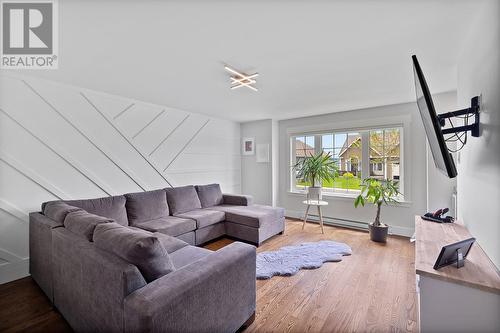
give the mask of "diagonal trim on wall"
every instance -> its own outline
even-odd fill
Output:
[[[187,170],[171,170],[167,172],[172,175],[175,174],[198,174],[217,173],[223,173],[238,172],[241,170],[239,169],[211,169],[191,169]]]
[[[6,263],[11,263],[23,260],[23,259],[27,259],[18,256],[11,252],[5,249],[1,248],[0,249],[0,258],[8,262]]]
[[[48,80],[22,75],[12,77],[0,74],[0,83],[2,91],[0,110],[0,130],[5,129],[0,150],[0,173],[4,172],[11,176],[1,180],[0,188],[6,188],[0,196],[0,219],[1,247],[21,257],[27,256],[29,243],[28,225],[30,212],[39,209],[40,201],[111,195],[141,188],[126,176],[136,180],[146,188],[154,186],[180,186],[196,182],[219,182],[226,193],[240,193],[240,160],[234,157],[239,150],[240,136],[240,125],[235,122],[219,119],[166,106],[162,106]],[[0,259],[0,284],[29,275],[29,260],[3,255],[13,262]],[[16,190],[20,182],[30,188],[22,198]],[[147,154],[160,143],[150,158]],[[10,243],[11,238],[17,242]]]
[[[115,120],[121,116],[127,111],[133,107],[134,105],[135,107],[135,103],[132,103],[123,110],[113,117],[114,121]]]
[[[141,133],[156,120],[161,116],[164,114],[165,114],[166,110],[165,109],[161,111],[151,120],[142,128],[134,135],[133,134],[132,139],[134,139]]]
[[[177,124],[174,129],[171,130],[160,142],[149,154],[149,156],[152,156],[163,144],[183,123],[191,116],[189,115],[187,115],[184,119]]]
[[[145,186],[141,185],[139,181],[132,176],[123,168],[112,158],[107,154],[81,130],[75,125],[65,116],[58,110],[30,85],[24,80],[21,81],[41,99],[67,123],[74,129],[83,137],[93,146],[100,152],[111,162],[119,169],[131,180],[138,186],[143,190],[145,190]]]
[[[15,170],[48,192],[54,196],[59,199],[71,199],[71,196],[67,194],[59,188],[48,181],[33,170],[23,164],[12,156],[5,152],[0,149],[0,160],[4,161],[8,165]]]
[[[163,171],[164,173],[170,166],[179,156],[188,146],[197,136],[202,130],[210,121],[210,119],[208,119],[196,132],[181,149],[174,157],[165,168]]]
[[[102,111],[98,109],[94,103],[82,92],[80,92],[80,95],[96,110],[109,125],[113,127],[132,148],[154,169],[165,181],[169,186],[173,187],[172,185],[160,171],[150,162],[148,158],[141,153],[137,148],[110,120],[106,117]],[[145,190],[144,187],[143,190]]]
[[[23,211],[12,204],[3,199],[0,198],[0,210],[4,211],[10,215],[24,222],[28,223],[29,221],[29,215]]]
[[[4,110],[0,108],[0,112],[4,114],[12,121],[43,145],[55,154],[69,165],[92,183],[101,190],[108,195],[115,192],[105,183],[101,180],[91,172],[84,167],[78,162],[72,159],[69,154],[65,153],[62,149],[58,148],[57,149],[46,143],[45,141],[23,125],[17,120]]]

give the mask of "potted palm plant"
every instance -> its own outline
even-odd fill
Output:
[[[320,199],[322,198],[321,188],[321,182],[333,182],[338,175],[338,168],[330,153],[319,152],[318,154],[314,155],[312,154],[308,157],[298,160],[292,167],[297,173],[297,177],[302,179],[311,185],[308,188],[308,197],[314,197]]]
[[[370,239],[373,241],[386,243],[388,231],[388,226],[380,221],[380,212],[382,204],[395,203],[399,203],[395,198],[399,193],[398,183],[392,180],[379,180],[372,178],[367,178],[363,180],[361,187],[361,193],[356,198],[353,205],[357,208],[360,203],[363,207],[366,201],[373,204],[377,207],[375,221],[369,224]]]

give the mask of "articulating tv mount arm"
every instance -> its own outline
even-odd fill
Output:
[[[467,124],[463,126],[454,127],[450,128],[442,129],[442,134],[451,134],[464,132],[471,131],[471,135],[474,137],[479,137],[479,112],[480,108],[479,101],[479,96],[476,96],[471,99],[471,106],[472,107],[460,110],[437,115],[441,126],[444,127],[446,119],[455,117],[468,116],[464,118],[468,119],[469,115],[475,115],[474,124]]]

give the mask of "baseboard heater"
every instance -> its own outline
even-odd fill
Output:
[[[368,230],[368,222],[365,222],[353,220],[338,218],[326,216],[323,216],[323,218],[324,224],[329,225],[344,227],[347,227],[360,230]],[[314,214],[308,214],[308,222],[320,223],[319,222],[319,216]]]

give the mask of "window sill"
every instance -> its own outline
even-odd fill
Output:
[[[352,201],[353,202],[355,198],[360,194],[358,193],[341,193],[323,192],[322,197],[324,201],[337,200],[337,199],[344,200]],[[412,203],[411,201],[407,201],[403,199],[404,200],[398,201],[398,204],[393,203],[389,203],[388,206],[401,207],[411,207]],[[289,190],[287,193],[294,196],[303,196],[305,201],[306,192],[298,190]]]

